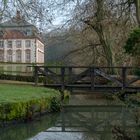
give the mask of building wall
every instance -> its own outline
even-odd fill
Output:
[[[0,61],[3,62],[11,62],[28,63],[44,63],[44,44],[40,41],[37,39],[3,39],[5,40],[0,39],[0,41],[4,41],[4,45],[2,49],[0,46],[0,52],[1,50],[0,54],[1,56],[1,53],[4,53],[4,61]],[[27,58],[26,53],[29,52],[30,52],[30,61],[26,61],[26,56]],[[19,52],[20,53],[21,51],[21,61],[17,61],[18,59],[17,53]],[[9,61],[9,55],[8,55],[11,50],[12,52],[12,61]],[[9,48],[8,45],[8,41],[12,41],[12,48]],[[20,41],[21,41],[21,47],[19,48],[17,47],[17,43],[15,42]],[[26,41],[30,41],[31,43],[30,42],[30,47],[27,47],[26,45]]]
[[[37,40],[36,43],[36,63],[44,63],[44,45],[41,41]]]
[[[3,39],[5,40],[0,39],[0,41],[4,41],[4,45],[2,49],[0,46],[0,51],[3,51],[4,53],[4,62],[9,62],[8,59],[8,54],[11,50],[12,52],[12,61],[10,62],[18,62],[17,59],[17,54],[18,50],[20,52],[21,50],[21,62],[24,63],[36,63],[35,52],[36,54],[35,46],[36,44],[35,39]],[[26,52],[27,50],[30,51],[31,55],[30,53],[31,60],[30,58],[30,62],[27,62],[26,59]],[[30,47],[26,47],[26,40],[29,40],[31,42]],[[21,41],[21,47],[19,48],[18,49],[16,43],[17,41]],[[12,41],[12,48],[8,48],[8,41]]]

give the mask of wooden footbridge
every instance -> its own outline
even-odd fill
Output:
[[[140,67],[101,67],[89,66],[91,67],[85,66],[34,66],[34,71],[35,85],[38,85],[39,77],[44,77],[44,86],[52,88],[56,88],[62,91],[66,89],[71,90],[80,90],[95,91],[99,92],[104,91],[102,92],[108,91],[106,92],[111,91],[113,92],[123,90],[127,92],[139,92],[140,90],[140,84],[139,79],[140,81],[140,76],[138,76],[134,75],[134,70],[136,69],[140,71]]]

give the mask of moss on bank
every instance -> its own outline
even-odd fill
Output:
[[[27,86],[5,85],[0,85],[0,121],[2,122],[4,121],[19,120],[23,119],[24,120],[32,119],[33,117],[33,116],[47,112],[55,111],[59,111],[60,109],[60,103],[61,95],[58,91],[51,89],[40,87]]]

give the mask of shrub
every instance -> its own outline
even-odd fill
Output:
[[[136,28],[138,29],[133,30],[132,34],[131,32],[130,35],[127,41],[126,40],[126,45],[124,46],[125,52],[133,56],[139,56],[140,54],[140,28]]]
[[[139,70],[138,68],[134,70],[134,74],[138,76],[140,76],[140,68]]]
[[[60,100],[59,100],[55,97],[53,97],[50,104],[51,110],[51,111],[55,112],[60,111],[60,109],[61,103],[60,105]]]

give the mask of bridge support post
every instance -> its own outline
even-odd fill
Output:
[[[69,76],[68,74],[69,78],[69,84],[71,84],[72,76],[72,67],[69,67]],[[72,92],[72,88],[70,88],[70,92]]]
[[[90,71],[91,81],[91,90],[93,91],[95,87],[95,67],[92,67]]]
[[[127,72],[126,74],[127,70],[127,69],[128,68],[124,67],[122,69],[122,89],[125,89],[126,87],[126,76]]]
[[[62,132],[65,132],[65,117],[64,108],[63,106],[61,113],[62,125]]]
[[[65,86],[65,67],[61,67],[61,100],[65,99],[64,98],[64,94]]]

